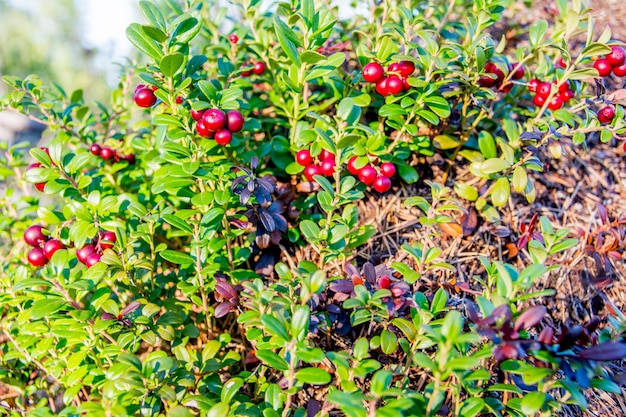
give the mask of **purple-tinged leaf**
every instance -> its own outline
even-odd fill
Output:
[[[123,309],[123,310],[121,314],[123,316],[127,315],[131,313],[141,306],[139,305],[141,305],[139,301],[134,301],[130,303]]]
[[[226,315],[233,310],[234,306],[230,301],[227,301],[220,304],[215,308],[215,312],[214,314],[215,318],[220,318]]]
[[[101,316],[102,320],[115,320],[116,318],[117,317],[109,313],[105,312],[104,314],[103,312]]]
[[[515,323],[514,328],[516,331],[529,329],[541,321],[547,313],[547,309],[543,306],[535,306],[528,309],[521,314],[520,314]]]
[[[598,361],[609,361],[620,360],[626,357],[626,344],[617,342],[608,342],[593,346],[580,352],[578,357],[582,359]]]
[[[329,285],[330,290],[334,291],[335,292],[345,293],[349,294],[350,293],[354,290],[354,286],[350,280],[340,279],[338,280],[332,281]]]

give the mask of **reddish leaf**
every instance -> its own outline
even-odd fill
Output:
[[[535,306],[528,309],[521,314],[517,319],[515,323],[514,328],[516,331],[528,329],[532,327],[541,321],[547,313],[547,309],[543,306]]]

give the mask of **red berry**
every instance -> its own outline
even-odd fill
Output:
[[[400,65],[398,62],[394,62],[389,65],[387,69],[387,73],[398,74],[400,73]]]
[[[481,76],[480,76],[478,81],[478,85],[482,87],[492,87],[496,84],[497,80],[487,75],[483,75]]]
[[[85,263],[89,256],[96,253],[95,248],[92,244],[87,244],[81,248],[76,250],[76,256],[79,261],[83,263]]]
[[[383,78],[377,82],[376,86],[376,90],[380,95],[385,96],[389,95],[388,78],[385,77]]]
[[[44,182],[40,183],[36,183],[35,186],[36,189],[41,192],[44,192],[45,188],[45,186],[47,183],[48,182]]]
[[[136,162],[136,158],[134,154],[129,154],[123,157],[123,159],[127,161],[129,165],[134,165]]]
[[[41,163],[37,162],[30,164],[26,169],[27,171],[31,169],[40,168],[44,167]],[[38,191],[43,192],[45,188],[46,182],[42,182],[40,183],[34,183],[35,187]]]
[[[101,149],[100,145],[96,144],[92,144],[90,148],[90,151],[92,154],[97,156],[100,155]]]
[[[613,67],[613,72],[616,76],[621,77],[622,77],[626,76],[626,63],[620,66]]]
[[[545,99],[549,96],[551,92],[552,86],[550,83],[546,82],[541,82],[537,87],[537,95],[540,96]]]
[[[531,79],[528,83],[528,90],[531,92],[536,92],[537,90],[537,88],[540,83],[541,82],[537,79]]]
[[[154,93],[151,89],[147,88],[143,88],[136,91],[134,95],[134,100],[137,106],[145,108],[152,107],[156,103],[157,99]]]
[[[373,187],[377,192],[383,193],[387,191],[391,188],[391,181],[387,176],[381,175],[374,180]]]
[[[99,262],[100,262],[101,258],[101,255],[97,253],[92,253],[94,254],[89,255],[87,259],[85,261],[86,266],[89,268],[90,268]]]
[[[222,146],[225,146],[229,144],[232,140],[232,134],[229,130],[225,129],[221,129],[214,133],[214,138],[216,142],[217,143]]]
[[[183,99],[182,96],[177,96],[175,100],[177,104],[181,104],[183,103]]]
[[[313,158],[309,150],[304,149],[297,152],[296,157],[296,162],[300,165],[305,167],[313,163]]]
[[[196,121],[196,132],[197,132],[199,136],[206,138],[212,138],[214,134],[215,133],[209,130],[208,130],[204,124],[202,119],[200,119]]]
[[[375,181],[377,175],[376,171],[372,166],[368,165],[365,165],[360,171],[358,175],[359,179],[365,184],[369,186],[370,185]]]
[[[507,84],[501,87],[500,88],[501,91],[505,93],[507,93],[513,88],[513,84],[511,83],[507,83]]]
[[[384,71],[382,67],[379,63],[375,62],[371,62],[364,66],[362,73],[364,80],[371,83],[376,83],[380,81],[380,80],[384,78]]]
[[[152,85],[148,87],[153,91],[155,91],[159,88],[155,85]]]
[[[36,247],[29,251],[29,252],[27,256],[29,263],[33,266],[37,267],[41,267],[45,265],[48,261],[46,258],[42,249],[38,247]]]
[[[548,105],[548,108],[552,109],[550,110],[555,110],[560,109],[563,105],[563,101],[560,96],[557,95],[552,99]]]
[[[312,164],[310,165],[309,165],[305,168],[304,173],[305,177],[310,181],[313,181],[314,179],[313,177],[316,175],[321,175],[321,169],[319,165]]]
[[[32,225],[25,230],[24,235],[24,241],[29,245],[35,247],[39,246],[48,240],[48,238],[43,232],[43,227],[39,225]]]
[[[43,248],[43,252],[45,256],[47,259],[51,259],[54,254],[55,253],[59,250],[64,248],[64,246],[59,240],[55,239],[50,239],[44,244]]]
[[[320,170],[323,175],[326,176],[332,176],[334,173],[335,166],[336,164],[334,159],[326,159],[324,160],[323,160],[320,166]]]
[[[266,64],[264,62],[260,61],[255,63],[252,70],[254,74],[259,75],[263,74],[264,73],[266,68]]]
[[[252,68],[249,69],[241,72],[241,74],[243,77],[247,77],[251,75],[252,73]],[[244,64],[243,67],[247,67],[251,64]]]
[[[574,92],[573,91],[568,89],[568,90],[565,91],[560,93],[560,96],[564,103],[574,98],[575,96]]]
[[[141,89],[147,88],[146,85],[142,84],[138,84],[135,88],[134,92],[136,92]]]
[[[197,121],[201,119],[204,112],[204,110],[197,111],[192,109],[190,112],[191,115],[194,120]]]
[[[533,98],[533,102],[536,106],[541,107],[543,106],[546,101],[546,98],[537,94]]]
[[[493,66],[492,73],[496,75],[497,78],[496,83],[501,83],[504,79],[506,75],[505,74],[498,66],[494,65]]]
[[[352,156],[347,163],[347,168],[350,173],[354,175],[358,175],[362,169],[356,168],[355,163],[358,157],[359,156]]]
[[[331,159],[335,160],[335,155],[331,152],[324,149],[323,149],[321,153],[320,154],[320,160],[325,161],[323,160]]]
[[[232,33],[229,37],[229,41],[233,44],[234,44],[238,43],[239,39],[237,35],[233,34]]]
[[[205,111],[202,117],[202,121],[205,127],[210,131],[215,132],[219,130],[224,128],[227,122],[227,116],[221,109],[213,108]]]
[[[407,91],[411,89],[413,87],[409,84],[407,76],[402,78],[403,87],[404,91]]]
[[[415,71],[415,64],[411,61],[401,61],[397,64],[399,65],[399,70],[400,74],[404,77],[408,77],[412,75]]]
[[[380,170],[381,174],[389,178],[393,177],[395,175],[396,169],[395,165],[393,163],[389,162],[385,162],[380,165]]]
[[[484,66],[483,68],[484,72],[488,73],[492,73],[493,72],[494,64],[490,62],[487,62]]]
[[[565,60],[561,57],[558,63],[558,66],[562,68],[567,68],[567,64]]]
[[[523,65],[522,65],[513,73],[512,78],[518,80],[516,79],[521,79],[524,77],[525,73],[525,69]],[[510,65],[510,69],[508,70],[512,71],[517,67],[518,63],[514,63]]]
[[[44,167],[41,163],[37,162],[35,162],[31,164],[26,168],[27,171],[31,169]]]
[[[107,160],[111,159],[114,155],[114,151],[110,148],[108,147],[102,147],[101,150],[100,155],[102,159]]]
[[[603,108],[598,112],[598,120],[603,123],[611,123],[615,115],[615,110],[613,106],[607,106]]]
[[[604,77],[608,76],[611,72],[612,71],[612,67],[608,62],[606,59],[597,59],[599,60],[595,61],[593,66],[598,72],[600,77]]]
[[[626,58],[626,54],[623,48],[619,46],[611,46],[611,53],[605,56],[607,61],[612,67],[618,67],[625,63]]]
[[[108,249],[113,247],[115,242],[116,242],[116,236],[114,232],[108,231],[101,236],[99,243],[101,249]]]
[[[401,79],[398,77],[394,75],[387,77],[387,86],[389,94],[394,95],[401,93],[403,90],[404,86]]]
[[[391,282],[389,277],[385,275],[385,276],[380,277],[378,280],[378,284],[380,288],[385,289],[389,289],[390,287]]]
[[[244,125],[244,117],[238,110],[232,110],[227,112],[227,125],[228,129],[232,132],[238,132],[242,130]]]

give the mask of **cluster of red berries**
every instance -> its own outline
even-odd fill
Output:
[[[116,162],[123,160],[127,161],[131,165],[135,164],[136,160],[134,154],[121,155],[115,150],[105,146],[101,146],[98,144],[92,144],[90,147],[90,152],[96,156],[100,156],[103,160],[107,161],[112,160]]]
[[[249,63],[244,64],[244,66],[252,65],[252,68],[241,73],[242,76],[245,77],[251,76],[253,74],[257,75],[261,75],[265,72],[266,68],[266,64],[261,61],[257,61],[259,62],[251,63],[253,64]]]
[[[498,66],[491,62],[487,62],[484,67],[484,71],[488,74],[479,77],[478,84],[483,87],[493,87],[495,86],[505,92],[511,91],[513,83],[508,83],[502,88],[502,83],[506,77],[506,74]],[[516,70],[515,68],[520,64],[517,63],[508,64],[508,72],[511,72],[515,69],[515,72],[512,75],[512,79],[517,80],[521,79],[525,76],[525,71],[524,67],[520,65]]]
[[[399,61],[391,64],[387,67],[386,74],[382,66],[376,62],[371,62],[365,65],[362,72],[363,78],[367,82],[376,84],[376,91],[383,96],[396,95],[411,88],[407,78],[415,72],[415,64],[410,61]]]
[[[217,108],[198,111],[191,109],[191,116],[196,122],[196,131],[199,136],[206,138],[213,138],[219,145],[226,146],[232,141],[232,134],[241,131],[244,125],[244,117],[239,111],[235,110],[228,111],[227,113]]]
[[[396,174],[396,168],[394,164],[390,162],[383,162],[377,167],[370,164],[367,164],[359,168],[355,165],[358,157],[354,156],[347,162],[347,168],[350,173],[357,176],[361,182],[368,186],[372,186],[377,191],[381,193],[388,191],[391,187],[391,178]],[[376,158],[373,163],[377,162]]]
[[[24,233],[24,241],[29,245],[33,247],[28,253],[27,258],[30,264],[36,267],[42,267],[47,263],[58,250],[66,248],[58,239],[50,239],[47,235],[43,233],[43,227],[39,225],[33,225],[28,227]]]
[[[611,46],[611,52],[604,57],[596,60],[593,66],[598,72],[601,77],[608,77],[612,71],[617,76],[622,77],[626,76],[626,53],[622,47],[618,46]]]
[[[137,106],[141,107],[146,108],[152,107],[157,102],[157,98],[153,92],[157,90],[157,86],[147,86],[142,84],[138,84],[135,89],[133,99]]]
[[[296,162],[300,165],[305,167],[304,172],[305,177],[310,181],[313,181],[315,175],[333,176],[336,164],[335,159],[335,155],[327,150],[323,150],[317,157],[317,164],[310,151],[305,149],[297,152],[296,157]]]
[[[533,79],[529,81],[528,86],[529,91],[534,92],[533,103],[541,108],[544,105],[549,96],[550,96],[553,84],[546,82],[542,82],[537,79]],[[561,108],[563,104],[575,97],[575,95],[568,82],[564,82],[559,87],[558,94],[556,94],[548,104],[548,108],[552,110],[557,110]]]
[[[114,232],[107,231],[99,233],[95,243],[90,243],[85,245],[81,248],[76,250],[76,255],[77,259],[89,268],[101,261],[102,252],[106,249],[111,249],[116,241],[116,236]]]

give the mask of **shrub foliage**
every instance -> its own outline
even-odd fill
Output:
[[[86,104],[80,90],[68,94],[58,85],[46,86],[35,77],[3,79],[12,89],[1,105],[47,124],[48,148],[29,150],[36,163],[28,165],[24,145],[4,146],[0,174],[9,186],[0,206],[0,235],[5,244],[0,259],[0,381],[17,394],[0,403],[7,415],[28,415],[262,416],[400,416],[553,415],[567,403],[586,408],[585,389],[621,392],[601,363],[626,357],[621,320],[560,323],[549,322],[542,301],[554,292],[534,285],[540,277],[558,269],[553,256],[580,244],[567,229],[554,228],[547,217],[534,216],[517,241],[522,261],[515,265],[482,256],[481,269],[469,282],[444,283],[437,278],[456,269],[433,238],[440,234],[463,235],[457,220],[471,209],[497,232],[502,207],[536,200],[533,172],[542,171],[550,159],[599,139],[608,143],[626,132],[623,107],[613,81],[623,76],[623,51],[608,31],[595,38],[592,22],[581,1],[557,1],[553,21],[536,20],[527,28],[502,19],[519,4],[507,0],[375,1],[366,12],[342,20],[324,1],[294,0],[274,4],[271,12],[262,10],[258,0],[231,0],[240,19],[228,17],[227,9],[196,0],[139,3],[146,20],[128,27],[127,38],[142,54],[145,64],[129,64],[109,103]],[[451,164],[467,164],[468,179],[424,178],[431,192],[406,198],[403,204],[420,209],[419,226],[428,232],[426,239],[402,244],[403,256],[386,263],[355,257],[356,251],[373,238],[376,229],[359,215],[359,201],[417,182],[427,157],[436,156]]]

